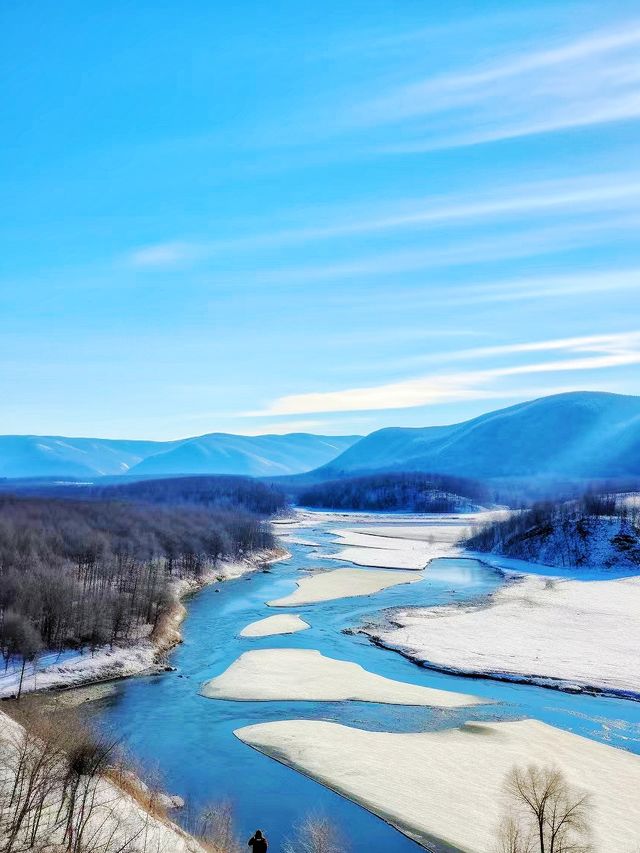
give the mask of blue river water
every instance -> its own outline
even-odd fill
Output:
[[[293,556],[265,571],[204,589],[187,602],[188,615],[182,627],[184,641],[169,658],[176,671],[121,681],[113,695],[85,706],[93,721],[115,733],[141,763],[161,770],[165,789],[186,798],[196,807],[223,800],[232,802],[240,835],[248,837],[258,826],[268,834],[272,853],[279,851],[295,824],[310,813],[330,814],[348,839],[351,853],[379,850],[389,853],[418,853],[420,847],[365,810],[302,775],[251,749],[234,737],[233,731],[241,726],[280,719],[305,718],[329,720],[370,730],[421,731],[459,725],[468,720],[500,720],[533,717],[573,732],[640,753],[640,703],[619,699],[571,694],[533,686],[457,677],[428,670],[392,651],[376,647],[362,635],[344,632],[379,617],[381,609],[403,606],[440,604],[473,599],[497,589],[504,581],[501,573],[475,560],[451,558],[432,561],[420,582],[399,586],[375,595],[291,608],[313,627],[297,634],[246,640],[238,636],[244,625],[274,613],[264,602],[291,593],[301,570],[317,567],[335,568],[341,565],[322,556],[338,550],[329,530],[340,526],[319,517],[317,526],[299,532],[317,545],[287,545]],[[377,674],[408,682],[487,697],[491,704],[453,710],[364,703],[274,702],[236,702],[207,699],[198,694],[200,684],[224,671],[241,653],[253,648],[313,648],[332,658],[352,661]]]

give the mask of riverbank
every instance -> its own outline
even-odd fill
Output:
[[[471,723],[438,731],[403,733],[371,731],[320,720],[282,720],[243,727],[233,732],[242,742],[318,781],[368,809],[423,846],[440,853],[489,851],[496,848],[500,820],[509,810],[504,790],[505,780],[513,767],[525,767],[543,757],[564,773],[570,784],[590,797],[589,821],[593,834],[593,850],[599,853],[629,853],[637,844],[637,791],[640,784],[640,757],[532,719],[506,722]]]
[[[528,683],[574,692],[587,691],[624,698],[640,699],[640,664],[636,651],[640,642],[640,577],[600,580],[572,580],[544,576],[528,575],[513,580],[489,597],[476,603],[423,608],[404,608],[387,614],[387,625],[362,627],[362,632],[383,647],[398,651],[412,660],[425,666],[452,674]]]
[[[36,665],[25,670],[22,687],[23,693],[87,687],[138,675],[164,671],[168,666],[163,661],[167,653],[182,641],[180,626],[187,613],[183,600],[207,586],[232,580],[289,557],[289,552],[281,547],[252,553],[236,560],[221,561],[211,570],[196,578],[184,578],[170,584],[170,602],[154,628],[135,642],[126,646],[102,647],[93,652],[71,656],[65,653],[60,660],[40,668]],[[0,675],[0,699],[8,699],[16,696],[20,682],[20,670]]]
[[[82,814],[75,812],[72,821],[77,833],[81,833],[92,850],[126,850],[132,853],[205,853],[206,848],[169,818],[165,810],[175,807],[180,801],[159,792],[153,792],[132,772],[113,767],[108,767],[96,777],[86,776],[79,785],[77,798],[82,801]],[[0,763],[3,769],[3,781],[8,784],[0,790],[4,821],[0,826],[0,846],[4,850],[3,841],[14,812],[24,809],[20,823],[13,821],[14,844],[21,844],[20,849],[35,849],[38,844],[59,844],[62,850],[67,824],[59,818],[65,795],[64,783],[55,777],[64,773],[66,759],[55,749],[63,743],[49,732],[49,741],[41,739],[42,729],[31,730],[0,710]],[[18,785],[16,799],[7,800],[15,779],[25,775],[38,793],[29,795],[24,784]]]

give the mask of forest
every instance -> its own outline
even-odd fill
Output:
[[[146,626],[153,626],[168,601],[170,580],[198,576],[221,559],[274,545],[269,525],[243,508],[138,504],[103,500],[81,501],[6,496],[0,496],[0,650],[6,668],[13,656],[32,661],[41,650],[90,647],[130,641]]]
[[[153,504],[192,505],[214,508],[241,508],[260,515],[271,515],[286,507],[286,498],[283,492],[274,485],[267,485],[257,480],[241,476],[203,475],[202,476],[174,477],[158,479],[128,480],[114,483],[111,477],[106,484],[61,483],[42,481],[16,480],[0,480],[0,492],[4,491],[34,497],[66,498],[88,500],[145,502]]]
[[[444,475],[415,472],[403,473],[382,473],[324,482],[308,487],[298,494],[298,503],[303,506],[316,508],[379,511],[442,512],[469,511],[488,500],[489,495],[483,484],[468,479]]]
[[[508,518],[488,523],[464,543],[468,549],[483,552],[499,553],[509,557],[537,562],[557,567],[591,565],[609,567],[640,566],[640,502],[636,497],[614,494],[588,492],[577,499],[559,502],[547,501],[535,503],[531,508],[512,513]]]
[[[240,476],[194,476],[145,480],[94,488],[89,491],[89,496],[109,500],[132,500],[155,504],[194,505],[212,508],[241,508],[260,515],[272,515],[286,507],[286,496],[273,485],[266,485],[259,481]]]

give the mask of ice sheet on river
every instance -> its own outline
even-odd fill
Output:
[[[394,627],[382,631],[378,628],[365,630],[389,647],[396,648],[419,660],[443,668],[471,674],[489,673],[562,686],[590,687],[610,692],[631,692],[640,696],[640,577],[611,580],[584,581],[559,579],[542,576],[527,576],[500,589],[486,602],[477,604],[404,609],[393,613]]]
[[[305,576],[296,582],[298,587],[295,591],[286,596],[267,602],[270,607],[284,607],[304,605],[344,598],[369,595],[403,583],[410,583],[422,580],[423,576],[414,572],[409,572],[357,569],[344,568],[319,572]]]
[[[254,638],[285,634],[290,634],[309,629],[310,625],[299,616],[295,614],[278,614],[251,623],[241,630],[240,636],[247,638]]]
[[[349,700],[401,705],[432,706],[452,708],[483,703],[481,699],[474,696],[424,687],[383,677],[367,671],[357,664],[326,657],[316,650],[286,648],[249,651],[241,655],[225,672],[203,685],[201,693],[209,698],[246,701],[345,701]]]
[[[499,514],[495,511],[447,516],[425,516],[420,519],[414,517],[406,520],[403,516],[383,517],[386,523],[380,523],[381,517],[377,517],[377,524],[368,523],[353,527],[336,529],[331,531],[344,547],[336,553],[329,555],[329,559],[340,560],[364,566],[413,570],[423,569],[432,559],[458,555],[461,551],[459,543],[470,535],[478,525]]]
[[[505,777],[514,766],[525,767],[530,764],[555,765],[564,772],[570,784],[588,793],[592,799],[590,818],[594,835],[594,853],[628,853],[637,849],[639,827],[637,793],[640,789],[640,756],[589,740],[535,720],[468,724],[460,728],[409,734],[366,731],[324,721],[294,720],[259,724],[239,729],[235,733],[240,740],[307,775],[359,803],[422,844],[440,850],[458,850],[467,853],[482,853],[496,849],[497,827],[505,806],[503,788]]]
[[[411,539],[406,536],[401,537],[387,536],[352,530],[336,530],[331,532],[340,538],[342,544],[346,546],[336,553],[327,555],[327,559],[344,561],[358,565],[392,569],[421,570],[433,559],[445,556],[454,556],[461,551],[453,544],[435,540]]]

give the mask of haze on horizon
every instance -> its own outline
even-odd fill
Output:
[[[0,226],[0,388],[3,433],[168,439],[211,432],[364,434],[380,427],[451,423],[533,397],[575,389],[640,394],[640,145],[640,11],[635,3],[503,2],[438,4],[333,2],[309,9],[288,0],[274,8],[255,2],[214,6],[201,0],[164,4],[114,2],[102,7],[64,0],[54,5],[29,1],[0,10],[3,133],[0,167],[5,215]]]

